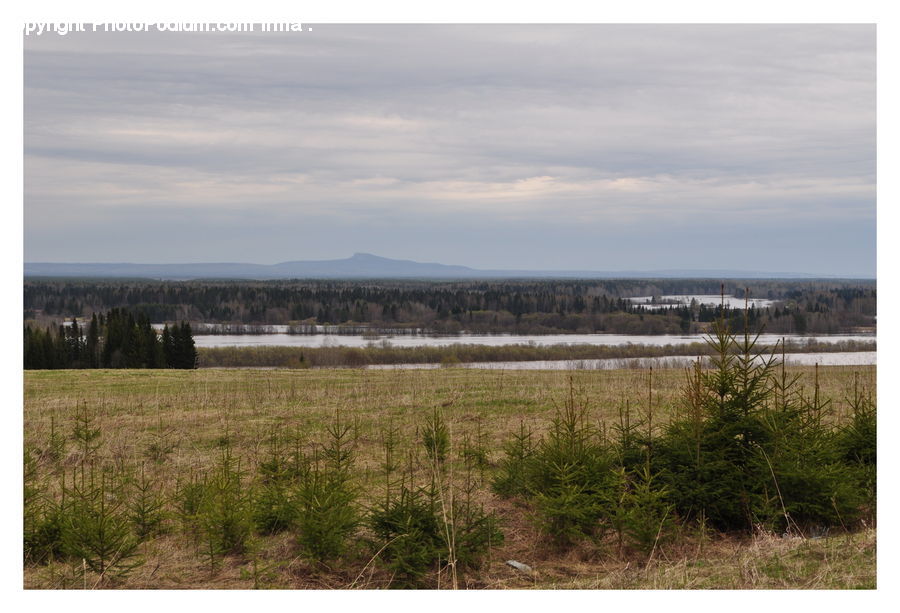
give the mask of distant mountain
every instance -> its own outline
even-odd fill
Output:
[[[102,263],[25,263],[25,277],[43,276],[58,277],[114,277],[180,279],[215,278],[220,279],[345,278],[467,278],[483,276],[483,272],[462,266],[451,266],[435,263],[423,263],[406,260],[396,260],[363,253],[358,253],[347,259],[310,261],[293,261],[270,265],[235,263],[158,264]]]
[[[391,259],[365,253],[357,253],[348,259],[313,261],[295,261],[276,264],[271,267],[272,276],[283,278],[383,278],[404,277],[427,278],[461,278],[481,276],[482,272],[468,267],[435,263],[422,263],[409,260]]]
[[[430,279],[515,278],[582,278],[586,279],[613,278],[815,278],[818,276],[804,273],[690,269],[680,270],[619,271],[573,270],[485,270],[460,266],[392,259],[364,253],[356,253],[351,258],[333,260],[293,261],[270,265],[239,263],[155,264],[107,263],[24,263],[24,277],[150,278],[176,280],[199,279],[356,279],[392,279],[407,278]]]

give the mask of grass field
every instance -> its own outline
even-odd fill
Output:
[[[438,409],[449,428],[451,466],[462,471],[461,450],[481,449],[484,460],[472,477],[478,502],[497,515],[505,540],[489,552],[487,563],[476,573],[467,573],[460,586],[480,588],[875,588],[875,528],[816,539],[784,538],[762,533],[739,538],[687,531],[643,561],[599,542],[560,554],[543,545],[522,505],[495,497],[487,486],[504,444],[523,422],[541,433],[570,393],[598,427],[610,427],[625,403],[642,416],[650,406],[657,428],[678,412],[685,373],[677,370],[643,371],[485,371],[448,368],[440,370],[282,370],[30,371],[25,373],[24,441],[36,460],[36,481],[48,493],[81,460],[73,436],[79,415],[100,430],[96,455],[113,468],[144,466],[165,496],[171,496],[187,476],[214,466],[224,447],[232,451],[243,469],[252,473],[265,459],[272,433],[289,436],[309,454],[322,443],[337,411],[351,426],[356,455],[354,481],[368,505],[384,492],[382,440],[387,427],[398,430],[397,457],[403,457],[416,479],[428,479],[420,441],[425,421]],[[345,563],[317,567],[297,555],[291,535],[253,536],[251,547],[212,566],[198,554],[198,545],[166,519],[170,527],[138,547],[142,564],[125,577],[99,577],[68,561],[25,565],[24,580],[26,588],[120,587],[125,588],[335,588],[382,587],[391,581],[371,563],[373,554],[361,548]],[[845,397],[855,384],[875,391],[875,367],[820,367],[820,394],[832,399],[830,418],[841,422],[848,409]],[[525,574],[504,564],[510,558],[531,565],[533,572]],[[813,368],[791,368],[810,388]]]

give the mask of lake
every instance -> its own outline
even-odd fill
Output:
[[[657,297],[657,302],[653,304],[651,296],[631,297],[626,300],[650,310],[667,308],[677,306],[690,305],[693,299],[699,304],[710,306],[718,306],[722,304],[723,296],[719,295],[663,295]],[[746,306],[744,298],[738,298],[731,295],[724,295],[725,306],[736,309],[742,309]],[[774,301],[765,299],[750,298],[748,302],[751,307],[764,308],[771,306]]]

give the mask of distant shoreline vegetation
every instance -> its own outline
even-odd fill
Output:
[[[605,346],[568,344],[541,346],[522,344],[494,346],[463,344],[444,346],[396,347],[288,347],[270,346],[248,347],[198,347],[198,366],[202,368],[241,367],[301,368],[360,367],[372,365],[421,364],[442,364],[448,366],[464,363],[647,358],[677,356],[707,356],[712,354],[712,348],[704,342],[676,345],[650,345],[634,344]],[[876,351],[876,344],[874,340],[850,340],[837,342],[787,341],[784,347],[784,353]]]
[[[417,329],[443,335],[467,332],[473,334],[703,334],[719,316],[736,328],[744,323],[743,309],[695,302],[667,306],[635,304],[632,298],[680,295],[730,295],[740,302],[746,296],[767,301],[765,307],[750,306],[747,316],[750,328],[774,334],[833,334],[875,330],[877,299],[875,281],[775,280],[720,281],[699,279],[608,279],[604,280],[408,281],[148,281],[26,280],[24,284],[24,318],[45,326],[120,307],[155,322],[185,321],[226,326],[293,326],[300,334],[316,325],[363,331]]]

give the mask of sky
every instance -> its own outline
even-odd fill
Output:
[[[726,269],[874,277],[876,270],[876,138],[875,27],[871,25],[660,25],[656,26],[344,25],[305,24],[303,33],[75,33],[24,38],[24,257],[26,262],[260,262],[344,258],[356,252],[490,269],[595,270]]]

